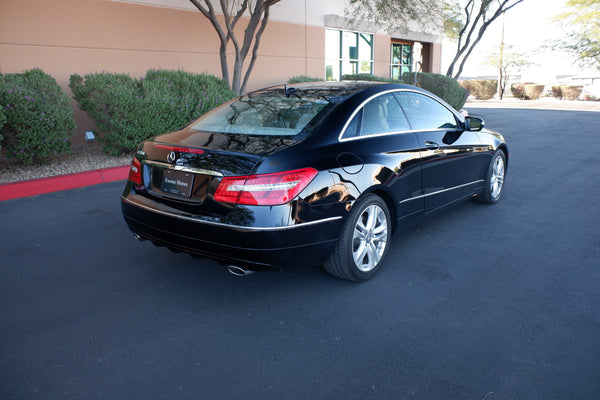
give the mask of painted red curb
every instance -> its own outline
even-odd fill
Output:
[[[76,188],[119,180],[127,179],[130,169],[129,165],[96,170],[50,177],[18,182],[14,183],[0,184],[0,201],[25,197],[37,195]]]

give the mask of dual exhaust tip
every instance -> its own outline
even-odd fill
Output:
[[[255,272],[235,265],[227,265],[226,268],[229,273],[235,276],[242,277],[247,276]],[[144,241],[145,239],[140,235],[136,233],[134,233],[134,238],[139,241]]]
[[[250,275],[250,274],[254,273],[254,271],[246,269],[243,268],[238,266],[232,265],[227,265],[226,268],[229,273],[235,276],[241,277]]]

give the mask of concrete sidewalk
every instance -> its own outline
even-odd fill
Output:
[[[513,97],[506,97],[502,100],[495,99],[487,100],[469,100],[463,107],[464,109],[475,108],[493,108],[504,109],[508,108],[525,109],[562,110],[571,111],[600,111],[600,101],[581,101],[561,100],[551,97],[547,97],[536,100],[520,100]]]

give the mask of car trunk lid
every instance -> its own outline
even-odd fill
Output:
[[[253,137],[249,135],[210,133],[185,128],[179,131],[159,136],[150,141],[146,141],[138,151],[136,155],[142,166],[143,183],[136,190],[167,203],[172,207],[199,215],[210,214],[216,216],[222,216],[230,211],[233,206],[213,201],[213,195],[221,180],[225,177],[250,175],[265,156],[274,153],[297,143],[297,139],[264,136],[260,137]]]

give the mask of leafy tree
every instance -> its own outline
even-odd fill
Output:
[[[565,50],[575,55],[581,66],[587,66],[600,70],[600,0],[568,0],[566,3],[567,11],[557,16],[555,19],[567,33],[563,39],[556,41],[553,47],[560,50]]]
[[[525,0],[464,0],[460,3],[455,0],[446,7],[446,14],[445,33],[451,38],[455,39],[457,43],[456,53],[446,73],[446,76],[457,78],[461,75],[464,65],[475,47],[479,43],[488,27],[503,13]],[[462,10],[459,17],[458,10],[460,7]]]
[[[463,27],[462,14],[462,10],[460,4],[457,0],[449,0],[444,2],[444,32],[445,36],[453,41],[458,41],[459,34]]]
[[[220,58],[222,77],[232,90],[238,95],[244,93],[256,60],[261,37],[267,25],[270,7],[282,0],[219,0],[220,11],[222,17],[217,15],[217,11],[212,3],[218,3],[213,0],[190,0],[193,5],[209,20],[218,35],[220,42]],[[234,30],[241,17],[249,16],[241,43]],[[230,78],[227,56],[227,48],[230,40],[234,47],[235,59],[233,65],[233,74]],[[244,62],[252,48],[251,58],[245,72],[243,70]]]
[[[499,90],[498,91],[500,99],[502,99],[505,92],[508,81],[510,77],[510,74],[532,64],[533,63],[527,60],[525,55],[517,50],[512,45],[508,45],[495,52],[489,53],[486,58],[485,65],[493,66],[497,69],[499,78],[498,85]]]
[[[361,19],[375,22],[384,27],[388,33],[395,32],[407,32],[410,23],[416,23],[424,31],[429,32],[433,28],[442,24],[442,10],[439,1],[425,0],[349,0],[349,6],[345,11],[346,16],[352,19]]]
[[[442,9],[440,1],[424,0],[350,0],[350,6],[346,11],[346,16],[353,18],[373,21],[386,28],[387,32],[406,32],[411,21],[419,24],[420,28],[427,32],[443,23],[444,34],[457,42],[456,54],[445,76],[458,78],[462,72],[465,63],[491,23],[495,20],[504,12],[509,10],[524,0],[446,0]]]

